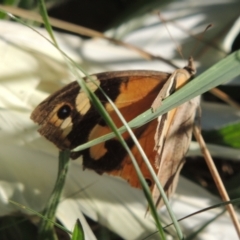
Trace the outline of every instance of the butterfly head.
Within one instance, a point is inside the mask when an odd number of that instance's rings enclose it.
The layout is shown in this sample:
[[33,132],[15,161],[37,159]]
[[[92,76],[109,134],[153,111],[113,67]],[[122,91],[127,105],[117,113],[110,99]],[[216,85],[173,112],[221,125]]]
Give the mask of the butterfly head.
[[188,65],[183,68],[185,69],[189,72],[190,76],[194,76],[196,73],[196,68],[194,64],[194,60],[193,57],[190,57],[188,60]]

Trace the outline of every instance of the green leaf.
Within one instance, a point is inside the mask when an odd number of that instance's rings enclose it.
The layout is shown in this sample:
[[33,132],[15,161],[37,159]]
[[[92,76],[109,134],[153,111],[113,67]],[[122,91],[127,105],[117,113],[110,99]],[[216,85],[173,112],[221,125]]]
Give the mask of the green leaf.
[[229,125],[217,130],[207,131],[203,132],[203,135],[206,140],[208,143],[212,143],[220,145],[227,146],[235,148],[240,148],[240,140],[239,142],[240,136],[240,122],[238,123]]
[[83,228],[78,218],[77,221],[75,225],[71,240],[84,240],[85,238]]

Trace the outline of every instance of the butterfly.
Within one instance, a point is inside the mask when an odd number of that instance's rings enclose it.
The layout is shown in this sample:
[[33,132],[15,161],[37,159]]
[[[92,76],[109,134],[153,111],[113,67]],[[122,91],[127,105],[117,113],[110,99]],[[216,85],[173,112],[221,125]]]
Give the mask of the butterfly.
[[[99,87],[103,90],[114,103],[126,120],[130,121],[151,107],[154,111],[161,105],[161,101],[167,97],[191,79],[195,72],[192,59],[190,59],[188,64],[185,68],[175,70],[172,74],[158,71],[146,71],[142,70],[120,71],[100,73],[84,78],[89,89],[95,93],[118,128],[122,126],[121,121],[111,105],[100,90]],[[111,132],[112,131],[92,104],[86,94],[81,88],[78,83],[74,81],[54,93],[47,98],[35,108],[31,115],[31,119],[40,125],[38,132],[57,146],[61,150],[71,150],[82,144],[97,138]],[[188,149],[190,143],[192,130],[196,109],[198,105],[198,99],[194,99],[189,101],[152,121],[138,128],[133,130],[134,133],[145,152],[166,191],[169,195],[174,191],[180,170],[184,162],[184,157]],[[83,167],[93,170],[100,174],[105,173],[121,177],[128,181],[131,186],[141,188],[138,178],[131,160],[126,151],[116,137],[79,152],[71,152],[71,158],[75,159],[82,156],[83,162]],[[121,134],[134,155],[149,186],[152,191],[155,202],[160,201],[159,193],[147,168],[141,156],[132,139],[127,132]]]

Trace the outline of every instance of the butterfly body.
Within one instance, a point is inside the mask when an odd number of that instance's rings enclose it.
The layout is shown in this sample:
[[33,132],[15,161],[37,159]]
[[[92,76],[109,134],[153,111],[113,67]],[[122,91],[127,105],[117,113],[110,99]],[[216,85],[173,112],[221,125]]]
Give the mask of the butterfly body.
[[[192,74],[189,69],[179,69],[182,70],[173,74],[155,71],[127,71],[109,72],[92,75],[90,79],[84,78],[90,90],[94,92],[99,99],[117,127],[121,127],[122,123],[116,113],[99,88],[100,87],[105,93],[112,100],[123,116],[128,121],[132,120],[140,114],[147,110],[152,106],[154,110],[160,105],[162,100],[184,84],[191,78]],[[45,137],[56,145],[60,150],[73,149],[82,144],[111,132],[111,130],[98,112],[91,103],[86,94],[80,87],[77,82],[73,82],[54,93],[36,107],[31,116],[32,119],[40,125],[39,132]],[[168,164],[173,171],[169,173],[174,179],[174,174],[178,174],[182,164],[182,160],[187,150],[191,137],[191,127],[186,129],[186,134],[183,130],[181,135],[176,126],[171,133],[170,125],[179,126],[174,114],[181,115],[176,108],[168,113],[138,128],[133,130],[152,165],[157,174],[160,168],[166,169]],[[112,175],[120,176],[125,179],[134,187],[140,187],[137,175],[133,166],[130,158],[120,142],[114,138],[101,143],[79,152],[71,152],[71,158],[75,159],[82,155],[84,168],[92,169],[99,173],[107,172]],[[153,180],[141,156],[131,138],[126,131],[122,135],[135,157],[140,167],[145,178],[157,196],[157,192],[153,185]],[[169,139],[176,133],[178,134],[177,140],[172,142],[181,149],[181,137],[185,137],[183,150],[173,158],[169,152],[171,144]],[[184,125],[185,121],[191,125],[195,115],[194,111],[196,105],[191,112],[191,117],[187,117],[187,120],[181,119],[180,124]],[[163,163],[165,157],[169,159],[169,164]],[[184,80],[179,82],[176,76],[181,76]],[[177,163],[176,167],[170,166]],[[168,150],[164,150],[165,145]]]

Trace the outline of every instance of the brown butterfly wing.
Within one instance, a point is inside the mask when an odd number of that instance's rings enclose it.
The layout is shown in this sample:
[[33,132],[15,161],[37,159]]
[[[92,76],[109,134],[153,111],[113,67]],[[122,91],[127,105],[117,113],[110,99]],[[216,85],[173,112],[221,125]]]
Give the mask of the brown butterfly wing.
[[[181,105],[176,109],[174,109],[174,118],[167,123],[171,125],[171,127],[168,126],[168,131],[164,143],[164,147],[157,149],[156,163],[158,161],[158,178],[165,191],[168,198],[174,193],[178,180],[180,171],[185,161],[185,155],[188,150],[191,139],[192,133],[192,129],[195,116],[196,109],[199,104],[199,99],[198,97]],[[163,203],[159,191],[155,185],[152,193],[154,201],[159,208]]]
[[[39,132],[49,140],[52,141],[60,150],[72,149],[83,143],[101,136],[111,131],[99,114],[91,104],[85,93],[81,90],[77,82],[73,82],[53,94],[40,104],[32,113],[31,118],[40,125]],[[168,78],[169,74],[160,72],[148,71],[124,71],[122,72],[112,72],[93,75],[96,85],[88,81],[88,84],[101,101],[104,106],[111,116],[117,127],[123,126],[117,115],[98,88],[98,84],[112,100],[128,122],[149,108],[161,88]],[[109,174],[118,175],[128,180],[132,186],[139,187],[138,179],[130,159],[122,146],[117,139],[111,139],[107,141],[80,152],[72,152],[71,157],[74,159],[82,155],[84,167],[92,169],[99,173],[108,172]],[[155,154],[153,150],[154,146],[154,136],[157,124],[157,120],[134,130],[134,132],[138,138],[149,159],[153,163]],[[124,132],[123,136],[134,154],[146,179],[152,183],[152,180],[139,153],[128,134]]]
[[[168,199],[172,193],[174,193],[178,180],[180,171],[184,163],[184,158],[188,150],[192,134],[192,127],[193,127],[196,110],[199,105],[199,97],[198,97],[185,103],[163,115],[158,117],[158,124],[155,136],[156,164],[158,171],[157,175],[160,182],[164,189]],[[178,69],[170,76],[169,80],[173,79],[174,89],[178,89],[188,82],[192,77],[195,72],[195,69],[193,65],[193,61],[190,57],[188,66],[183,69]],[[160,207],[163,203],[159,191],[155,184],[152,194],[156,206]],[[171,90],[171,84],[167,83],[163,88],[167,87],[165,98],[172,93],[167,89]],[[155,99],[153,106],[158,104]],[[162,95],[161,91],[158,96]]]
[[71,149],[71,145],[70,139],[66,136],[72,131],[73,127],[72,120],[74,119],[78,119],[78,121],[81,121],[82,117],[81,115],[73,111],[70,118],[61,119],[59,116],[59,112],[64,108],[64,106],[71,108],[69,109],[74,109],[75,101],[77,95],[79,94],[80,88],[77,82],[73,82],[56,92],[51,95],[37,106],[30,116],[32,120],[40,125],[39,132],[50,141],[54,143],[60,150]]

